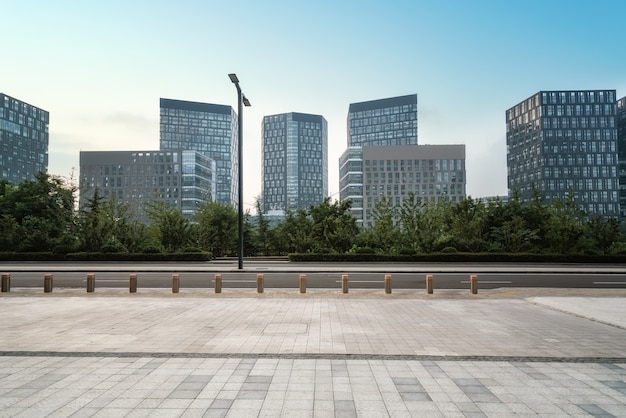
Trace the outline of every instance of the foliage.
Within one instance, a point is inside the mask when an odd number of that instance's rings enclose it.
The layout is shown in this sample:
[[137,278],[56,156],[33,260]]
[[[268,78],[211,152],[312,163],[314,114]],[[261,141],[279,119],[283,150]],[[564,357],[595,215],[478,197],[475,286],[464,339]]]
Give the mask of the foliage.
[[156,233],[163,248],[168,252],[175,252],[180,250],[191,242],[191,229],[190,222],[185,218],[180,210],[168,206],[161,202],[154,202],[147,207],[147,212],[152,222],[151,227]]
[[[244,222],[244,255],[322,254],[328,260],[337,260],[343,257],[386,261],[421,260],[433,254],[446,260],[535,260],[608,260],[626,253],[626,227],[616,218],[589,217],[577,207],[571,192],[564,200],[546,204],[542,195],[535,188],[529,201],[523,204],[515,192],[508,202],[497,200],[486,203],[469,198],[453,203],[440,198],[424,198],[411,194],[397,207],[384,195],[370,212],[371,225],[360,229],[350,212],[351,202],[326,200],[307,209],[288,211],[281,222],[272,225],[266,218],[258,201],[256,223],[246,211]],[[225,256],[235,255],[238,247],[238,218],[236,208],[212,201],[201,204],[193,223],[186,219],[179,209],[155,202],[146,208],[151,223],[144,224],[131,220],[128,207],[114,198],[106,199],[96,190],[92,198],[77,212],[74,207],[75,189],[59,178],[40,173],[31,181],[25,181],[16,186],[0,179],[0,252],[32,258],[35,252],[43,259],[63,259],[62,254],[92,254],[108,258],[140,253],[155,259],[165,252],[171,254],[189,251]]]
[[216,202],[204,202],[198,208],[196,217],[197,227],[197,243],[199,247],[219,257],[236,254],[238,237],[238,215],[236,210],[231,206]]
[[0,223],[0,232],[7,234],[0,241],[0,249],[8,249],[20,251],[53,251],[63,247],[71,247],[74,240],[74,189],[66,184],[61,178],[50,176],[46,173],[40,172],[35,175],[35,179],[21,182],[18,186],[13,186],[4,179],[0,184],[0,212],[2,216]]
[[276,232],[277,242],[280,253],[303,252],[311,251],[313,247],[313,240],[311,236],[312,223],[306,210],[301,209],[295,212],[288,211],[284,220],[277,228]]
[[601,254],[607,254],[618,240],[620,235],[619,228],[619,221],[614,218],[604,218],[597,216],[591,219],[586,225],[586,230],[588,235],[592,242],[591,247],[596,249]]
[[546,223],[546,233],[545,238],[551,250],[556,253],[564,254],[577,252],[580,248],[580,241],[584,233],[583,220],[585,213],[576,206],[571,191],[563,202],[557,198],[554,202]]
[[312,223],[311,228],[311,237],[313,241],[313,250],[324,250],[332,252],[344,253],[350,249],[352,245],[352,241],[358,230],[356,220],[350,213],[351,203],[348,201],[330,203],[330,198],[326,198],[323,202],[316,206],[311,206],[310,211],[309,210]]
[[374,221],[373,227],[365,231],[365,241],[368,247],[372,248],[375,247],[381,252],[386,253],[394,253],[398,251],[401,246],[401,233],[399,229],[394,223],[395,208],[392,206],[391,201],[388,196],[383,196],[375,205],[372,211],[372,217]]
[[265,256],[270,255],[271,241],[271,234],[269,221],[265,217],[261,208],[260,202],[257,198],[255,205],[257,216],[257,237],[256,235],[258,254]]

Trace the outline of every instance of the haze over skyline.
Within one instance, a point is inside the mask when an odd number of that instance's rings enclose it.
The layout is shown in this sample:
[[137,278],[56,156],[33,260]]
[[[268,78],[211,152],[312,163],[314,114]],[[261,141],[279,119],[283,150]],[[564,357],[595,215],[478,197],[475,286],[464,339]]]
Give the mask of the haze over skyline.
[[533,0],[522,2],[487,1],[368,1],[268,2],[162,1],[57,2],[0,0],[2,55],[0,63],[0,91],[50,112],[49,173],[79,178],[79,151],[130,150],[156,150],[159,146],[159,97],[228,105],[237,109],[235,88],[227,76],[234,71],[253,107],[244,108],[244,201],[249,208],[261,191],[261,125],[263,116],[291,112],[319,114],[328,120],[329,164],[329,192],[338,199],[338,158],[347,146],[346,123],[348,104],[416,93],[418,97],[418,144],[466,144],[467,194],[473,197],[507,194],[506,171],[505,111],[540,90],[617,89],[617,98],[626,96],[626,60],[622,29],[626,8],[624,0],[589,1]]

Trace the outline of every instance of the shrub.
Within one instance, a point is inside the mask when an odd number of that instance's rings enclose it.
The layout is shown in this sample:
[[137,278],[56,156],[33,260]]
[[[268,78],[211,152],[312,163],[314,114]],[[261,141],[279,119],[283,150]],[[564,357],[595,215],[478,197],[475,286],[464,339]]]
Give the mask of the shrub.
[[202,249],[194,246],[186,246],[182,251],[182,253],[198,253],[202,252]]
[[357,247],[353,249],[353,253],[356,254],[374,254],[375,252],[375,250],[370,247]]

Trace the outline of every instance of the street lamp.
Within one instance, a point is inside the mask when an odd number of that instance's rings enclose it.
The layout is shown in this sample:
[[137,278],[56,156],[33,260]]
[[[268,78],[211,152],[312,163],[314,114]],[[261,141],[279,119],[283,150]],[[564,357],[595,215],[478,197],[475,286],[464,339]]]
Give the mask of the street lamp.
[[243,234],[243,166],[242,162],[243,158],[243,123],[242,104],[248,107],[252,105],[242,92],[239,84],[239,80],[236,74],[232,73],[228,75],[230,79],[235,85],[237,90],[238,116],[238,197],[238,269],[243,269],[243,255],[244,251]]

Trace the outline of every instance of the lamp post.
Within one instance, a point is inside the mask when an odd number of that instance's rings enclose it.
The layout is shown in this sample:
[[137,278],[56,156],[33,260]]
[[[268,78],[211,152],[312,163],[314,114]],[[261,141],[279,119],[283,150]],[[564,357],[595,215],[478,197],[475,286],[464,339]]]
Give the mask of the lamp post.
[[238,113],[238,269],[243,269],[243,256],[244,250],[243,235],[243,166],[242,162],[243,158],[243,122],[242,105],[249,107],[251,105],[248,99],[243,94],[239,84],[238,77],[232,72],[229,76],[230,80],[235,84],[237,91]]

